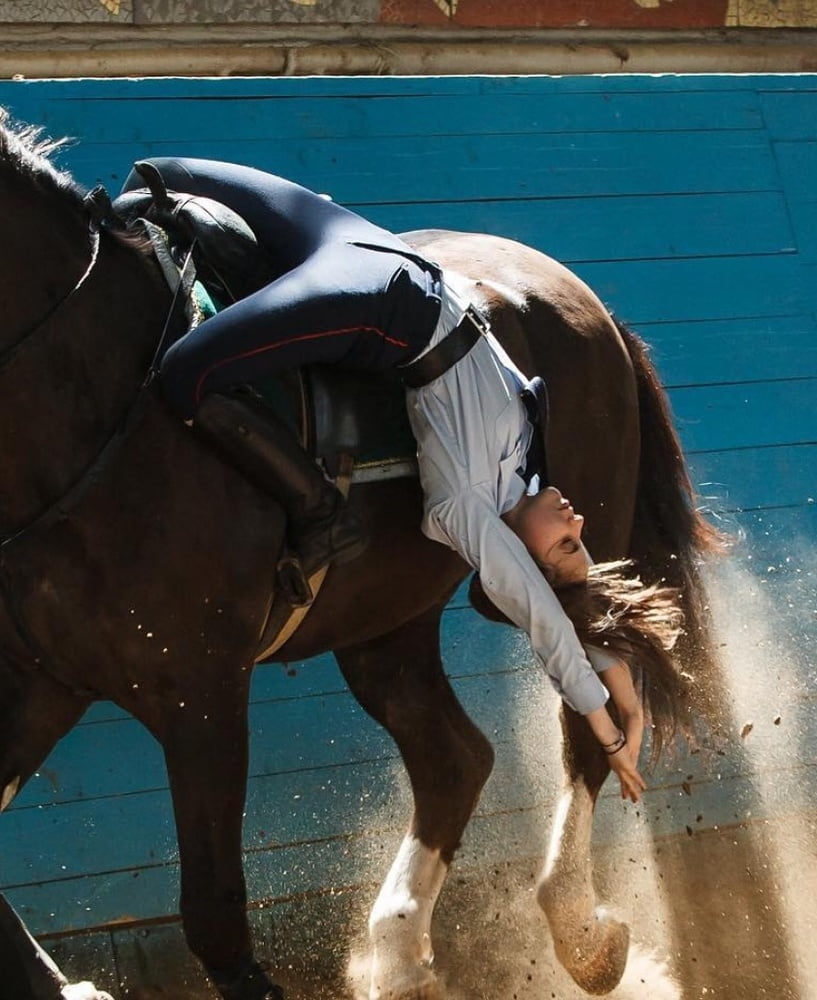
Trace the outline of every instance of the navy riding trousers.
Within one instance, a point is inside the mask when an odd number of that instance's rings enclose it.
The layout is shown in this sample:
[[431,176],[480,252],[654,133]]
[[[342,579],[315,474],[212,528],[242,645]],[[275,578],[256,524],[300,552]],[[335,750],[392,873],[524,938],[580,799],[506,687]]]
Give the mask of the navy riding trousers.
[[[183,419],[191,418],[204,394],[258,381],[276,372],[311,363],[328,363],[351,369],[383,370],[410,361],[429,343],[440,313],[441,272],[436,265],[413,253],[399,238],[333,202],[288,180],[252,168],[217,161],[183,158],[158,158],[151,161],[161,174],[168,189],[218,200],[243,217],[273,261],[269,284],[207,320],[170,346],[161,365],[162,390],[171,406]],[[134,170],[124,184],[124,192],[145,186],[143,180]]]

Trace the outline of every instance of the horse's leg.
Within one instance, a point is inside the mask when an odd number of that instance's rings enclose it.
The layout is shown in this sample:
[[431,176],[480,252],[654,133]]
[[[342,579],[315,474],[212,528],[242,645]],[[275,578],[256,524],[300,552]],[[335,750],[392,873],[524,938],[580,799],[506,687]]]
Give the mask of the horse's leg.
[[[89,695],[68,689],[33,664],[16,669],[4,662],[0,666],[0,800],[0,810],[5,809],[31,775],[41,764],[56,743],[79,719],[89,704]],[[109,994],[99,991],[89,982],[70,984],[45,951],[38,945],[8,902],[0,894],[0,998],[19,1000],[111,1000]]]
[[248,768],[248,734],[247,709],[251,669],[224,672],[214,678],[211,667],[209,676],[193,677],[182,702],[170,707],[166,698],[161,724],[155,731],[164,749],[177,828],[181,871],[180,908],[186,940],[225,1000],[281,1000],[283,994],[254,960],[246,908],[246,892],[242,864],[242,824]]
[[2,895],[0,895],[0,967],[2,975],[0,982],[0,997],[13,997],[19,1000],[59,1000],[61,992],[67,981],[50,958],[31,936],[18,916]]
[[432,965],[431,921],[434,905],[463,832],[493,765],[493,751],[487,740],[467,716],[444,674],[439,649],[440,606],[381,638],[337,652],[337,659],[352,692],[366,711],[388,731],[397,744],[410,779],[414,797],[412,821],[370,914],[369,927],[372,952],[370,998],[425,1000],[436,995]]
[[99,991],[89,982],[70,984],[47,953],[39,946],[8,902],[0,894],[0,1000],[113,1000],[108,993]]
[[91,702],[90,694],[73,690],[53,679],[37,665],[14,666],[0,659],[0,811],[9,805],[19,790],[49,754],[59,739],[74,726]]
[[562,712],[564,743],[564,761],[568,784],[559,804],[552,832],[549,852],[538,887],[538,900],[548,919],[557,958],[581,988],[592,994],[607,994],[618,984],[624,972],[629,944],[629,928],[596,906],[591,849],[591,837],[595,804],[601,787],[609,772],[609,767],[583,718],[564,705]]

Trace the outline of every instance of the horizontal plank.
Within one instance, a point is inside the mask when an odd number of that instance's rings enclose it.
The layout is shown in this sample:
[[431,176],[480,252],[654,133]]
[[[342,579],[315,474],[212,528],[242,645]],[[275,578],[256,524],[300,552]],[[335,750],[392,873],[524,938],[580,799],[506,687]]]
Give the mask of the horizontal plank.
[[[812,202],[815,198],[815,190],[811,181],[817,169],[817,137],[808,140],[790,141],[778,140],[773,143],[773,150],[783,184],[789,198],[797,202]],[[817,118],[817,108],[813,114]]]
[[808,299],[813,310],[817,313],[817,260],[813,263],[801,263],[800,267],[802,284],[807,293]]
[[[302,694],[296,698],[252,701],[249,720],[251,737],[250,777],[289,775],[295,783],[305,774],[348,763],[369,764],[374,760],[395,759],[397,753],[390,737],[362,711],[350,693],[343,691],[327,694]],[[11,806],[9,814],[79,800],[102,799],[168,788],[164,764],[159,747],[138,722],[128,717],[78,726],[64,738]],[[513,693],[518,684],[515,672],[488,652],[501,648],[519,650],[514,659],[523,659],[526,666],[533,664],[525,638],[509,629],[497,627],[469,611],[459,612],[460,629],[472,634],[484,632],[489,642],[466,644],[478,648],[474,656],[483,674],[453,680],[459,697],[478,723],[484,726],[492,739],[508,740],[516,707]],[[448,649],[446,659],[456,663],[457,657]],[[139,768],[128,767],[128,763],[139,759]]]
[[798,250],[799,258],[803,266],[803,277],[804,285],[812,290],[812,301],[817,303],[817,294],[814,294],[814,275],[817,270],[817,218],[817,198],[805,201],[790,200],[790,214],[793,220],[793,229]]
[[[614,312],[637,329],[649,323],[768,317],[783,315],[811,315],[811,306],[796,255],[749,257],[596,263],[578,263],[575,269]],[[537,243],[537,247],[547,252],[547,247]]]
[[[19,89],[10,91],[9,105],[14,115],[46,126],[50,132],[105,144],[130,144],[202,141],[207,137],[218,144],[228,134],[238,142],[255,141],[273,134],[277,140],[306,139],[318,141],[326,139],[466,136],[563,135],[594,133],[733,131],[762,131],[763,124],[754,94],[739,91],[723,95],[723,105],[704,92],[678,95],[645,91],[617,95],[601,94],[462,93],[376,94],[357,96],[353,85],[345,95],[315,97],[306,92],[297,100],[271,95],[161,95],[143,97],[139,102],[111,95],[93,100],[89,116],[89,99],[80,95],[29,101],[16,99]],[[434,101],[434,114],[429,114],[429,102]]]
[[737,520],[747,533],[747,550],[764,556],[764,567],[768,562],[781,568],[783,559],[793,557],[798,563],[808,565],[813,571],[811,546],[817,535],[817,497],[811,496],[805,503],[790,507],[768,508],[757,511],[745,511],[738,516]]
[[10,92],[21,92],[31,95],[46,94],[62,100],[80,94],[90,102],[111,97],[134,100],[164,96],[247,97],[271,95],[301,99],[305,96],[346,97],[350,92],[361,96],[478,94],[488,96],[503,94],[601,94],[605,96],[649,92],[676,94],[720,94],[754,92],[766,94],[810,93],[815,90],[813,74],[604,74],[555,77],[551,75],[497,76],[335,77],[289,78],[285,77],[135,78],[32,80],[2,81]]
[[794,142],[774,142],[774,150],[788,203],[800,259],[803,263],[810,266],[811,275],[803,277],[809,287],[814,288],[813,273],[817,260],[817,193],[812,180],[817,170],[817,140]]
[[672,390],[669,394],[676,421],[685,449],[690,452],[817,442],[817,410],[814,405],[817,378],[804,378],[783,381],[684,387]]
[[802,91],[767,92],[759,94],[759,103],[763,113],[767,130],[773,140],[817,140],[817,91],[814,86],[813,77],[806,77]]
[[[795,247],[784,199],[777,192],[684,196],[542,199],[500,201],[484,200],[452,203],[369,206],[364,214],[377,224],[398,233],[415,228],[438,228],[492,233],[544,248],[549,255],[573,266],[590,261],[658,260],[696,257],[792,253]],[[742,223],[746,217],[757,218],[757,225],[748,228]]]
[[738,509],[790,506],[799,506],[817,500],[817,441],[807,444],[699,452],[689,456],[692,480],[708,509],[732,511]]
[[[131,986],[140,982],[140,978],[129,969],[130,974],[121,975],[120,958],[122,943],[109,931],[82,933],[46,942],[39,939],[70,983],[92,979],[98,990],[107,990],[116,998],[121,983],[129,982]],[[160,960],[155,952],[152,958]],[[179,946],[184,947],[179,940]]]
[[[232,109],[237,124],[280,113],[282,138],[290,137],[293,121],[304,135],[344,135],[344,104],[357,105],[350,126],[366,134],[446,134],[451,102],[456,102],[460,127],[467,131],[503,134],[510,132],[636,131],[762,128],[764,124],[755,92],[750,88],[717,88],[715,101],[709,88],[698,84],[671,89],[655,78],[634,77],[627,88],[600,86],[577,88],[576,81],[564,78],[560,84],[546,78],[509,78],[505,83],[483,79],[348,79],[333,86],[325,80],[288,81],[272,79],[182,80],[110,82],[106,88],[91,80],[17,83],[0,81],[0,99],[16,116],[46,125],[51,130],[80,136],[87,123],[82,107],[106,127],[99,134],[141,138],[146,130],[176,128],[178,138],[184,137],[184,116],[207,126],[209,105],[216,133],[220,111],[212,106],[217,101]],[[134,104],[129,131],[124,132],[115,110]],[[422,109],[432,99],[440,113],[432,115]],[[486,113],[491,105],[497,113]]]
[[[56,160],[88,187],[101,183],[116,193],[134,160],[151,156],[189,156],[237,161],[286,176],[352,207],[393,202],[419,202],[541,196],[554,197],[639,194],[735,192],[776,190],[780,183],[766,137],[759,133],[633,133],[619,134],[471,136],[440,135],[431,144],[427,136],[391,137],[381,135],[317,139],[301,136],[291,139],[270,138],[276,131],[273,123],[259,134],[242,140],[226,128],[214,138],[204,128],[196,138],[160,140],[149,135],[140,141],[113,144],[95,142],[80,133],[79,144],[61,151]],[[420,156],[423,170],[415,169]]]
[[637,331],[646,341],[663,383],[670,387],[744,381],[771,380],[792,377],[817,376],[817,324],[811,315],[802,314],[794,316],[778,316],[731,318],[694,322],[641,324]]

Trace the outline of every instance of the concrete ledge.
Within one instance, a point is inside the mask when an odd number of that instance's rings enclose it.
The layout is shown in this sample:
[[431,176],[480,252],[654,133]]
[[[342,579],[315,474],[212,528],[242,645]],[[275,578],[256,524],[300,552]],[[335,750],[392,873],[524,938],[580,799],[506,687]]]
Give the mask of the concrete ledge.
[[331,26],[197,25],[113,27],[105,25],[0,24],[0,78],[41,78],[151,76],[457,75],[462,74],[726,73],[817,72],[817,29],[726,29],[695,31],[574,31],[428,30],[374,26]]

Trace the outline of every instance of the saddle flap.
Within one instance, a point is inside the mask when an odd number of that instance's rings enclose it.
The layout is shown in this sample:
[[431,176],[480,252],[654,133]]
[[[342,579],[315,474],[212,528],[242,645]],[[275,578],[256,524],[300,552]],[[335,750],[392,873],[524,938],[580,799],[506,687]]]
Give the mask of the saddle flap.
[[331,472],[340,454],[352,455],[356,465],[413,460],[416,455],[416,444],[409,425],[405,401],[405,390],[393,372],[368,373],[342,370],[335,366],[315,365],[303,369],[303,382],[308,404],[304,409],[306,416],[305,446],[314,456],[323,458]]

